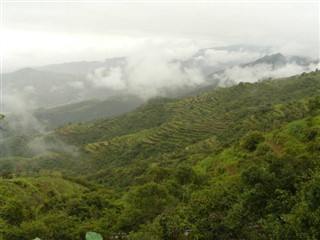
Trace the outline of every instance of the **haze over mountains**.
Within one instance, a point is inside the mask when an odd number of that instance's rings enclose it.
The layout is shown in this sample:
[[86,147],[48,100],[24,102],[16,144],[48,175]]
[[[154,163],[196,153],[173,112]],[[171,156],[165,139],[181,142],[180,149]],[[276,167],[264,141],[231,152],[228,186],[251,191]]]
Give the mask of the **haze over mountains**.
[[0,5],[1,18],[0,45],[1,64],[0,103],[0,240],[112,240],[116,239],[141,240],[242,240],[246,239],[309,240],[320,239],[320,86],[319,3],[315,1],[296,0],[292,1],[107,1],[50,0],[46,1],[3,1]]
[[152,45],[147,48],[130,56],[108,59],[102,62],[95,61],[91,62],[77,62],[49,65],[32,68],[26,68],[10,73],[3,74],[4,112],[14,112],[13,102],[17,99],[25,101],[30,109],[51,107],[93,99],[103,100],[116,95],[136,95],[144,100],[159,96],[176,97],[206,86],[229,86],[241,82],[251,82],[274,77],[284,77],[300,73],[304,71],[310,71],[316,69],[316,62],[311,59],[298,56],[285,56],[280,53],[272,53],[271,48],[243,45],[237,45],[202,49],[186,59],[177,59],[166,53],[166,49],[160,49]]
[[286,78],[269,80],[253,83],[242,83],[227,88],[213,89],[191,96],[175,99],[153,99],[134,111],[118,116],[85,123],[69,123],[48,133],[41,129],[5,139],[1,142],[0,189],[0,235],[5,240],[19,239],[30,240],[38,236],[42,239],[83,239],[87,231],[97,231],[106,239],[113,239],[119,235],[124,239],[142,240],[185,239],[185,231],[191,235],[190,239],[218,240],[251,239],[320,239],[318,228],[320,208],[318,198],[319,194],[320,112],[320,71],[314,71]]

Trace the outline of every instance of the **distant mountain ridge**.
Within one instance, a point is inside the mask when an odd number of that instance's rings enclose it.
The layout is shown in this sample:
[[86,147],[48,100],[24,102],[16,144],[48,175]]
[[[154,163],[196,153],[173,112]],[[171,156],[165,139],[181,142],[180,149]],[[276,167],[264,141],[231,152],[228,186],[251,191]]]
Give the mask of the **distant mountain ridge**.
[[104,61],[85,61],[73,62],[57,64],[53,64],[37,67],[35,68],[36,70],[47,71],[63,73],[82,75],[95,70],[97,68],[107,68],[123,66],[125,63],[125,58],[123,57],[118,57],[114,58],[111,58]]
[[96,120],[107,117],[112,116],[116,116],[133,110],[142,104],[143,100],[136,96],[114,96],[102,101],[97,99],[95,100],[90,100],[78,103],[68,104],[47,109],[40,109],[35,112],[34,115],[38,120],[50,128],[54,128],[71,122],[75,123],[88,122],[86,121]]
[[295,56],[286,56],[280,53],[265,55],[251,62],[244,63],[232,66],[227,67],[223,69],[213,72],[207,75],[207,80],[213,86],[230,86],[238,83],[242,81],[246,82],[250,82],[272,78],[287,77],[309,71],[315,70],[319,62],[310,59],[305,57]]
[[267,55],[250,63],[244,64],[240,66],[245,67],[250,67],[255,66],[261,64],[267,64],[271,65],[273,69],[275,69],[281,67],[282,67],[287,64],[294,63],[301,66],[306,66],[311,63],[311,59],[310,61],[309,59],[297,56],[289,56],[287,57],[280,53],[276,53],[276,54]]
[[[108,74],[108,69],[123,69],[126,65],[126,57],[119,57],[117,58],[111,58],[104,61],[85,61],[46,65],[34,68],[26,68],[10,73],[2,74],[3,84],[3,93],[12,97],[21,97],[21,102],[28,102],[28,108],[50,108],[67,104],[80,103],[84,104],[85,101],[89,101],[85,106],[95,108],[92,99],[105,100],[113,96],[131,95],[132,93],[126,90],[115,90],[95,84],[94,79],[88,79],[87,75],[103,69],[99,80],[106,81],[107,77],[102,74]],[[241,75],[236,72],[231,78],[227,73],[233,68],[237,68],[237,70],[245,70],[257,67],[261,65],[270,66],[267,70],[276,70],[289,64],[294,64],[301,67],[301,73],[307,69],[308,64],[316,64],[316,62],[300,56],[284,56],[282,53],[270,54],[271,49],[267,47],[243,45],[238,45],[226,46],[201,49],[187,59],[183,60],[178,59],[178,65],[183,71],[196,70],[202,75],[203,79],[201,83],[177,86],[176,88],[166,88],[159,90],[161,96],[173,98],[192,94],[197,92],[201,92],[206,89],[224,86],[230,86],[243,80],[233,79]],[[4,102],[4,110],[10,112],[15,109],[10,107],[11,102]],[[253,74],[250,79],[243,79],[246,81],[256,81],[262,78]],[[114,78],[125,78],[125,73],[121,73]],[[128,101],[128,110],[132,105]],[[84,112],[88,113],[88,107]]]
[[79,239],[90,229],[101,233],[104,239],[227,239],[319,239],[318,225],[319,221],[320,131],[320,71],[314,71],[287,78],[250,83],[240,83],[232,87],[210,90],[197,95],[176,99],[157,98],[141,106],[133,112],[86,123],[71,123],[57,129],[53,132],[26,134],[1,141],[0,192],[0,222],[4,240],[21,239],[34,239],[37,235],[43,239]]

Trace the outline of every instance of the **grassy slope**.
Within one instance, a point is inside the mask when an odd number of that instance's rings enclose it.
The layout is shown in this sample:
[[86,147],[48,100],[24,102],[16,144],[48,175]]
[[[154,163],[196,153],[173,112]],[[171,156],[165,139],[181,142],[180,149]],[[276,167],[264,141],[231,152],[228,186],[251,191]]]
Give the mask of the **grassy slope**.
[[[8,164],[13,161],[23,163],[20,167],[29,169],[31,163],[43,169],[57,169],[82,173],[95,182],[104,184],[120,190],[129,189],[129,196],[133,196],[136,191],[155,184],[165,188],[174,200],[169,202],[161,213],[180,214],[181,220],[176,222],[182,229],[187,223],[192,227],[194,235],[200,239],[271,239],[274,235],[267,235],[272,231],[285,239],[313,239],[293,234],[295,228],[311,237],[313,225],[309,229],[298,221],[304,221],[306,211],[308,219],[312,219],[312,211],[307,208],[309,200],[304,198],[319,174],[319,128],[320,124],[319,111],[310,112],[310,97],[319,96],[320,82],[320,72],[297,77],[251,84],[240,84],[231,88],[212,91],[195,96],[172,101],[159,99],[139,108],[134,112],[121,116],[84,124],[70,124],[57,130],[58,136],[65,141],[80,147],[80,155],[73,158],[59,153],[50,153],[28,159],[22,158],[7,159]],[[21,195],[22,202],[28,202],[32,197],[46,199],[49,192],[54,191],[58,196],[64,192],[61,187],[68,189],[66,193],[80,195],[87,188],[60,178],[42,177],[7,180],[1,180],[0,196],[7,196],[0,201],[7,201],[10,197]],[[146,235],[146,229],[140,228],[139,223],[152,224],[148,221],[157,223],[153,217],[137,220],[134,211],[139,203],[132,203],[126,192],[119,202],[123,207],[112,224],[116,229],[101,227],[100,231],[138,231]],[[248,133],[252,130],[258,130],[262,137],[253,150],[246,149]],[[138,222],[133,227],[127,222],[131,215],[133,222]],[[286,218],[286,226],[278,220],[279,216]],[[81,220],[77,220],[75,226],[82,226]],[[130,204],[138,204],[130,209]],[[292,234],[291,238],[282,234]],[[48,189],[41,192],[42,188]],[[17,171],[17,165],[13,171]]]
[[106,118],[106,117],[119,115],[133,110],[143,103],[143,101],[137,97],[133,96],[129,96],[127,97],[113,97],[109,99],[103,101],[97,100],[91,100],[78,103],[69,104],[56,107],[48,109],[44,109],[40,110],[35,113],[35,117],[41,121],[45,123],[50,127],[55,128],[62,125],[72,122],[83,122]]
[[[75,171],[79,171],[85,174],[92,173],[99,171],[105,172],[102,176],[114,177],[129,173],[133,175],[139,174],[149,163],[156,162],[166,164],[173,164],[190,159],[196,161],[207,154],[214,153],[238,140],[251,130],[258,130],[269,131],[295,119],[302,118],[307,111],[306,102],[298,100],[318,95],[320,87],[319,71],[302,76],[296,76],[285,79],[263,81],[252,84],[244,83],[228,88],[213,90],[197,95],[175,100],[163,99],[155,99],[140,107],[135,111],[116,117],[112,117],[97,121],[79,124],[73,123],[57,129],[56,133],[58,138],[71,145],[79,147],[79,151],[75,157],[64,154],[50,153],[39,156],[33,157],[33,161],[21,161],[28,166],[36,165],[46,169],[59,169]],[[27,140],[22,142],[14,141],[16,148],[24,144]],[[118,174],[112,174],[115,170]]]
[[306,102],[300,99],[315,96],[319,94],[320,85],[319,72],[309,74],[305,76],[298,76],[285,79],[265,81],[252,84],[241,83],[234,87],[209,91],[199,95],[171,101],[155,101],[139,108],[135,111],[119,117],[110,118],[96,122],[81,125],[71,124],[59,129],[58,132],[62,139],[68,143],[80,146],[85,155],[82,166],[89,166],[93,169],[102,169],[107,172],[109,168],[117,167],[123,170],[129,167],[141,169],[152,162],[177,162],[186,160],[186,156],[218,151],[222,148],[238,140],[251,130],[259,130],[268,131],[278,127],[287,122],[304,117],[307,111]]
[[23,202],[28,202],[32,207],[36,208],[37,204],[39,204],[39,201],[43,202],[44,200],[48,199],[50,194],[56,194],[64,196],[70,196],[74,194],[79,194],[86,190],[87,188],[67,180],[62,179],[58,176],[54,177],[45,176],[36,178],[28,177],[24,177],[12,179],[0,179],[0,195],[2,196],[1,200],[2,204],[7,201],[11,198],[19,196],[19,200]]

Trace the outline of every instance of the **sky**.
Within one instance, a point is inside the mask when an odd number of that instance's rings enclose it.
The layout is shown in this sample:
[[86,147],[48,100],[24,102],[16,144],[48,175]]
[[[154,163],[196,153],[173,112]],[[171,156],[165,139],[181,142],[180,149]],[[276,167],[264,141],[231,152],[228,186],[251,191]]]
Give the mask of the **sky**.
[[190,56],[201,48],[239,44],[249,44],[267,46],[271,46],[285,54],[308,56],[312,58],[319,58],[319,3],[315,1],[304,1],[299,1],[210,1],[201,2],[171,1],[158,1],[154,2],[134,1],[84,2],[42,1],[2,1],[1,28],[1,52],[3,72],[13,71],[23,67],[30,67],[62,62],[103,60],[107,58],[122,56],[127,56],[153,43],[164,48],[175,57],[184,58]]

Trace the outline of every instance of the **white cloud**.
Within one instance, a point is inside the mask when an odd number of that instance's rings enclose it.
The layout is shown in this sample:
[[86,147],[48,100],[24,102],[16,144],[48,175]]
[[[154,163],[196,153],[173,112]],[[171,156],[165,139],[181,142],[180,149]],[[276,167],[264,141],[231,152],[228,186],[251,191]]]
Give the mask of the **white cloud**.
[[213,78],[220,79],[219,84],[221,86],[227,86],[235,84],[241,82],[255,82],[259,80],[262,80],[270,78],[276,78],[287,77],[299,74],[303,72],[308,72],[313,71],[317,68],[317,64],[311,64],[307,66],[300,66],[294,63],[291,63],[277,69],[273,69],[271,65],[265,64],[260,64],[255,66],[249,67],[243,67],[237,66],[226,69],[222,75],[216,74]]
[[176,61],[176,59],[182,56],[186,56],[185,53],[191,51],[188,49],[184,52],[182,48],[174,52],[172,43],[156,43],[152,41],[148,41],[143,47],[129,55],[126,60],[126,65],[122,68],[119,67],[110,69],[100,68],[89,74],[87,78],[95,87],[103,87],[115,90],[125,90],[131,93],[137,94],[144,98],[148,98],[153,97],[162,93],[164,89],[175,89],[186,86],[192,86],[201,84],[205,81],[199,69],[193,68],[183,68],[180,61]]
[[71,81],[73,82],[68,82],[68,85],[76,89],[84,89],[84,87],[85,87],[83,82],[79,81]]
[[[8,1],[3,5],[3,43],[4,69],[16,69],[27,63],[32,66],[36,65],[70,61],[92,60],[125,55],[129,52],[134,50],[146,39],[190,39],[196,42],[208,42],[207,47],[220,45],[242,43],[268,45],[293,46],[287,51],[297,50],[315,57],[319,54],[319,20],[319,10],[317,2],[308,2],[302,1],[268,2],[264,1],[248,2],[221,1],[207,2],[146,2],[142,3],[104,2],[95,3],[89,2],[51,2],[22,4]],[[297,49],[294,45],[301,46]]]
[[119,67],[116,67],[108,69],[104,68],[99,68],[95,69],[93,73],[90,73],[87,75],[87,79],[92,82],[94,87],[103,87],[114,90],[122,90],[126,88],[126,84],[124,80],[122,69]]
[[3,94],[2,99],[3,108],[5,112],[9,110],[11,114],[14,114],[14,119],[9,121],[9,125],[11,130],[20,134],[22,134],[31,131],[43,132],[44,128],[33,115],[34,107],[34,103],[30,97],[24,93],[20,92],[12,92],[9,94]]
[[52,86],[49,91],[51,93],[58,92],[62,92],[63,90],[63,88],[61,87],[56,86]]
[[8,129],[5,129],[16,136],[21,136],[27,134],[32,134],[33,138],[29,141],[25,143],[31,151],[35,154],[41,154],[47,151],[55,151],[64,152],[77,156],[78,153],[76,148],[65,143],[57,140],[49,142],[45,140],[48,135],[53,133],[46,131],[45,126],[34,117],[34,103],[28,96],[23,93],[19,92],[12,92],[9,94],[3,94],[2,99],[2,103],[5,110],[10,108],[10,113],[7,113],[8,117]]
[[236,64],[249,62],[261,57],[264,53],[259,52],[247,51],[244,50],[240,51],[236,51],[218,50],[210,49],[205,52],[205,54],[203,60],[207,65],[212,66],[220,65],[228,63],[229,64]]
[[36,90],[34,86],[28,85],[24,87],[23,92],[27,93],[29,95],[35,95],[36,94]]

